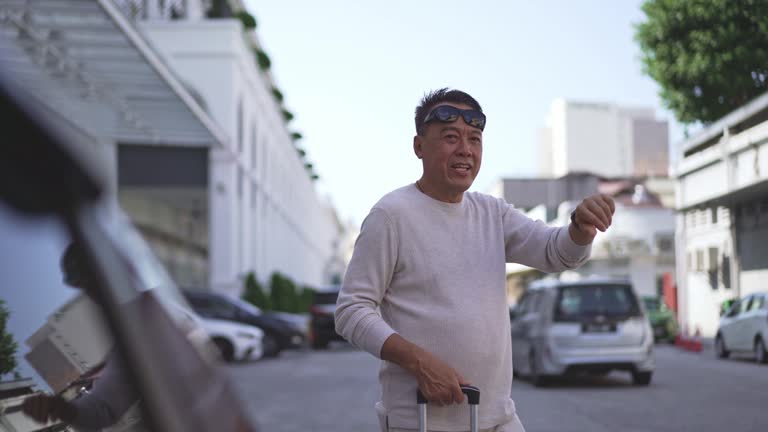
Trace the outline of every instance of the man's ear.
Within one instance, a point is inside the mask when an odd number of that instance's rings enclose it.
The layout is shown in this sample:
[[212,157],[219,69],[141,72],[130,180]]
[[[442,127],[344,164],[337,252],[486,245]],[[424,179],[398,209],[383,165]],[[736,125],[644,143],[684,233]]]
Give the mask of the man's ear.
[[422,139],[419,135],[415,135],[413,141],[413,146],[414,152],[419,159],[422,159],[423,154],[422,145],[423,140]]

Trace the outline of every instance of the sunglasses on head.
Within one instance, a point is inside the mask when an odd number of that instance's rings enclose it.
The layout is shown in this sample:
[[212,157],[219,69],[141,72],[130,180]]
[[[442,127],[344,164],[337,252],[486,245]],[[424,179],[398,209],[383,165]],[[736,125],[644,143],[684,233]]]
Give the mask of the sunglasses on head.
[[472,109],[461,109],[448,105],[440,105],[429,112],[422,124],[422,126],[435,119],[441,122],[450,123],[456,121],[460,115],[468,125],[478,128],[482,131],[484,129],[486,121],[486,117],[482,112]]

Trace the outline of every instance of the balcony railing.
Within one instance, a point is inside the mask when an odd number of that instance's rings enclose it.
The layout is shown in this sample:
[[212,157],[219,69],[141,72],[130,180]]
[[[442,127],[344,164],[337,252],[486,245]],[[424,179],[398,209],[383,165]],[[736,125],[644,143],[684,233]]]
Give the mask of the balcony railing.
[[123,13],[127,17],[132,20],[144,20],[153,19],[166,20],[199,18],[212,12],[223,11],[225,12],[230,9],[228,0],[112,0]]

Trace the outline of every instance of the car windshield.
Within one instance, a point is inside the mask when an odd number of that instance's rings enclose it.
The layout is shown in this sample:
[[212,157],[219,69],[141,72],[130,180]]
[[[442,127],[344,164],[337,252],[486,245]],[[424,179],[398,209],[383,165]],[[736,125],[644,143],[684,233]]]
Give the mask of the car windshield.
[[581,285],[563,286],[559,290],[555,313],[557,318],[561,320],[577,320],[599,315],[614,317],[622,317],[636,314],[638,309],[636,299],[629,285],[615,284],[617,285],[600,284],[598,285]]
[[314,296],[314,304],[336,304],[338,297],[339,293],[337,290],[332,292],[316,292]]
[[228,299],[240,309],[255,315],[260,315],[263,313],[261,309],[254,305],[248,302],[239,299],[233,298]]

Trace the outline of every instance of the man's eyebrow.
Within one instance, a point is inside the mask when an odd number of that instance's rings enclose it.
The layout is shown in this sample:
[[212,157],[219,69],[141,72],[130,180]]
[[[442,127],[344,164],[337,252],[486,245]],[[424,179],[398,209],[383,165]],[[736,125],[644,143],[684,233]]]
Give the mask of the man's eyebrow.
[[459,132],[459,128],[455,126],[446,125],[441,128],[440,132],[450,131]]

